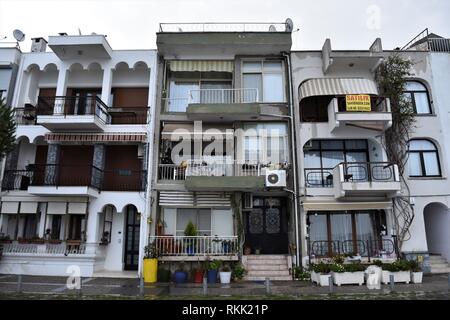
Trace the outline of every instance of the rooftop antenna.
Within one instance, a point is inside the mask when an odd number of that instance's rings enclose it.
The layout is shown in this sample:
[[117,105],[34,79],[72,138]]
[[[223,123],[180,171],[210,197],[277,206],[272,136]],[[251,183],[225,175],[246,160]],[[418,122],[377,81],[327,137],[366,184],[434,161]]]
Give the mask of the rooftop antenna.
[[81,30],[82,29],[78,28],[79,35],[81,36],[82,34]]
[[289,18],[287,18],[285,22],[286,28],[285,26],[285,31],[288,32],[292,32],[293,30],[294,25],[292,20]]
[[269,32],[276,32],[276,27],[274,25],[270,25],[269,28]]
[[19,42],[20,42],[24,41],[25,37],[25,34],[21,31],[19,29],[16,29],[13,31],[13,35],[15,39]]

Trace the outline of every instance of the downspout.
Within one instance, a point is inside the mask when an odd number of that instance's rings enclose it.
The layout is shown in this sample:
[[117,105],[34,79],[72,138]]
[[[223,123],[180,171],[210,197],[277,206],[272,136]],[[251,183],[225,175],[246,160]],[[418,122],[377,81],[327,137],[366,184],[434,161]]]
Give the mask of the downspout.
[[293,184],[294,210],[295,230],[296,252],[296,265],[301,266],[300,252],[299,227],[298,223],[299,219],[298,214],[299,214],[298,205],[298,195],[297,162],[296,151],[295,128],[295,114],[293,106],[292,70],[291,65],[290,54],[286,52],[282,52],[282,54],[285,58],[287,63],[288,72],[289,92],[289,110],[290,114],[289,121],[290,125],[291,145],[291,152],[293,167],[293,177],[294,179]]

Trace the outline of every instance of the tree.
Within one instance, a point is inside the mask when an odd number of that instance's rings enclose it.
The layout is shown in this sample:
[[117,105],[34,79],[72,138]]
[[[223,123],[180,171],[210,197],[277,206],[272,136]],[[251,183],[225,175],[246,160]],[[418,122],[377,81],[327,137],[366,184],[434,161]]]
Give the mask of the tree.
[[402,195],[398,196],[393,199],[393,210],[394,226],[398,241],[397,245],[400,250],[403,242],[408,240],[410,236],[409,229],[414,218],[414,209],[410,203],[410,196],[409,187],[404,177],[404,173],[408,158],[408,144],[410,139],[410,135],[415,123],[415,114],[410,100],[406,99],[403,93],[405,88],[406,80],[411,74],[412,61],[405,59],[397,53],[388,57],[380,66],[376,73],[377,80],[381,93],[390,99],[392,118],[392,126],[385,133],[384,146],[389,160],[398,166],[402,187]]
[[4,98],[0,98],[0,160],[4,158],[7,154],[13,150],[15,143],[15,134],[16,128],[14,120],[14,112],[10,106],[7,106]]

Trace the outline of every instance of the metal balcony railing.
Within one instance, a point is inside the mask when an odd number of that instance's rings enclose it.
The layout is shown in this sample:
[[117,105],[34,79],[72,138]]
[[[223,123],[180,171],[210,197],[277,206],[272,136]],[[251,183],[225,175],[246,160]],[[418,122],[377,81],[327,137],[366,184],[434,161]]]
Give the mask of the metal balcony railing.
[[101,121],[106,124],[112,123],[109,114],[107,105],[97,96],[70,96],[48,97],[38,96],[37,115],[50,115],[75,116],[94,115]]
[[159,33],[165,33],[163,32],[171,33],[194,32],[289,32],[289,26],[285,22],[263,23],[255,22],[257,23],[246,22],[242,23],[236,22],[229,23],[160,23]]
[[113,107],[108,109],[108,113],[110,114],[111,118],[111,125],[120,124],[145,124],[149,123],[149,107]]
[[[389,104],[389,99],[384,97],[371,97],[371,112],[387,113],[391,112],[390,103]],[[346,109],[346,100],[345,96],[339,96],[341,97],[337,97],[337,104],[338,108],[335,112],[348,112]]]
[[340,177],[342,182],[398,182],[399,179],[395,164],[387,162],[343,162],[336,167],[343,167],[343,175],[344,176]]
[[182,236],[163,235],[159,236],[149,236],[149,243],[153,243],[162,255],[163,256],[222,256],[237,255],[239,249],[238,238],[237,236]]

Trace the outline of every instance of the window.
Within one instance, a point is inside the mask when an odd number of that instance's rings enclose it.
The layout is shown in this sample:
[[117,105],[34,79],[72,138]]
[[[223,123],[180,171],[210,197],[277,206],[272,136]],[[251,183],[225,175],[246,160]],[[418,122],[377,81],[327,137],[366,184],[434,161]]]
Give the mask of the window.
[[408,160],[409,176],[412,177],[440,177],[441,173],[438,152],[436,146],[431,141],[427,140],[411,140],[409,143],[409,156]]
[[176,224],[176,234],[183,237],[185,229],[189,222],[192,222],[196,227],[198,235],[205,235],[207,236],[211,235],[211,209],[200,209],[190,208],[188,209],[177,209]]
[[287,144],[288,140],[286,123],[264,123],[252,124],[248,123],[243,126],[245,134],[244,139],[244,157],[245,161],[249,161],[261,163],[270,163],[275,164],[288,162],[288,148]]
[[[342,162],[356,162],[365,163],[369,161],[368,143],[367,140],[359,139],[361,140],[313,140],[309,145],[304,147],[304,156],[305,178],[307,187],[332,187],[332,174],[333,168]],[[364,166],[357,166],[352,169],[352,173],[359,177],[365,176],[367,171]]]
[[56,240],[60,239],[60,235],[62,219],[62,215],[51,215],[52,217],[51,228],[51,232],[50,236],[52,240]]
[[84,240],[82,236],[84,232],[85,216],[83,215],[70,215],[69,230],[68,240]]
[[300,106],[301,120],[303,122],[328,122],[328,106],[333,98],[332,96],[314,96],[310,97],[303,98],[300,102]]
[[244,61],[242,68],[242,86],[246,89],[258,89],[259,102],[284,102],[285,100],[283,74],[283,65],[282,61]]
[[430,101],[429,94],[426,87],[421,83],[417,81],[407,81],[405,87],[404,95],[407,99],[411,101],[415,114],[431,114]]
[[35,214],[25,214],[23,218],[24,223],[23,232],[23,238],[26,239],[30,239],[36,236],[37,222],[37,218]]

